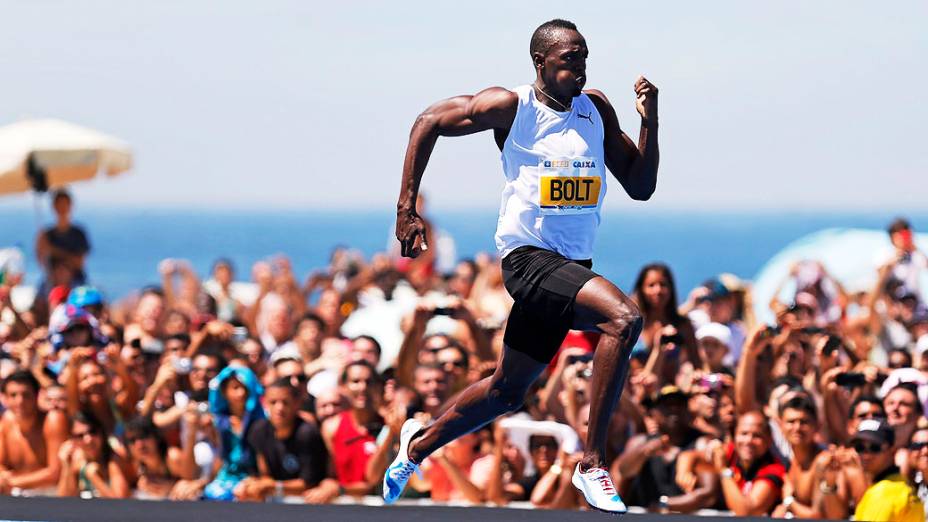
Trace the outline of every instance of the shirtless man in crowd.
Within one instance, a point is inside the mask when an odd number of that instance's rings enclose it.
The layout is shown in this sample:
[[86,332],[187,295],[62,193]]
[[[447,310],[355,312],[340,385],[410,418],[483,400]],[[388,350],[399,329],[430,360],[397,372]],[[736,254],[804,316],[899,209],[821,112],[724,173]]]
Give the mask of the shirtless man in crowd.
[[10,494],[13,489],[32,490],[55,487],[59,478],[60,464],[57,456],[60,445],[69,437],[69,428],[66,416],[61,410],[45,412],[38,408],[39,383],[29,371],[21,370],[13,373],[2,382],[2,400],[5,411],[0,419],[0,494]]

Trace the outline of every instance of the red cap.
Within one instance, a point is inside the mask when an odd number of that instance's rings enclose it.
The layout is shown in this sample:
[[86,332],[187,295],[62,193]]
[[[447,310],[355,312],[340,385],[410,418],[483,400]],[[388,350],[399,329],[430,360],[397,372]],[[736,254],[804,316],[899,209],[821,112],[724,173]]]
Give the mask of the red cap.
[[70,292],[70,288],[65,285],[60,285],[53,288],[49,293],[48,298],[50,309],[53,309],[63,302],[67,299]]

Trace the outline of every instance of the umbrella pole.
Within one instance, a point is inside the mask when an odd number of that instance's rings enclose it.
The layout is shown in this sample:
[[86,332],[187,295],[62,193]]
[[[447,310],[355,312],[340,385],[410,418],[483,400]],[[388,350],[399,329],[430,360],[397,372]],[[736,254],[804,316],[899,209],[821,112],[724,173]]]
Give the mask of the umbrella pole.
[[41,232],[42,228],[42,215],[40,197],[40,193],[33,191],[33,202],[35,221],[36,229],[37,233]]

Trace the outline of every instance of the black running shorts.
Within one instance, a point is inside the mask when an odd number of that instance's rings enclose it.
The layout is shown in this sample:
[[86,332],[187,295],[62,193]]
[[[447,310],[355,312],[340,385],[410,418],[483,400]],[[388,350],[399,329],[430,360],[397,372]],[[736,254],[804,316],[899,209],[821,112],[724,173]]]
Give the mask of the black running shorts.
[[514,300],[507,324],[504,339],[506,345],[525,354],[542,363],[548,364],[557,352],[573,322],[575,298],[584,284],[598,275],[591,270],[592,260],[570,260],[553,251],[530,246],[521,246],[510,253],[501,261],[504,283],[507,290]]

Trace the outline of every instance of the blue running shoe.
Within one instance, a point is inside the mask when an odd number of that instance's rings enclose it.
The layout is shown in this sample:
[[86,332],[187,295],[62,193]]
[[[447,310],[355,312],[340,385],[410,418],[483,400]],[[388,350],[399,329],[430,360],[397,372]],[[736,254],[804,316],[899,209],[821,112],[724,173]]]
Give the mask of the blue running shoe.
[[409,443],[413,436],[423,428],[422,423],[414,419],[409,419],[402,425],[400,436],[400,445],[398,454],[386,471],[383,484],[383,497],[386,504],[393,504],[401,495],[411,475],[418,470],[418,465],[410,460],[408,456],[408,449]]

